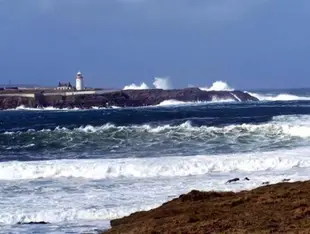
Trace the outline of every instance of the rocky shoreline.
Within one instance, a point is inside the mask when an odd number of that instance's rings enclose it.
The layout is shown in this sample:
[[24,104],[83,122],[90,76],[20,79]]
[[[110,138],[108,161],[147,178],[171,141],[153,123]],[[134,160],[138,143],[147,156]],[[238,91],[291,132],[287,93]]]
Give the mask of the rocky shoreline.
[[155,233],[219,233],[310,233],[310,181],[302,182],[287,183],[288,179],[284,179],[282,183],[260,187],[249,191],[242,191],[237,193],[231,192],[202,192],[194,190],[171,201],[170,201],[155,209],[148,211],[134,213],[127,217],[111,221],[111,229],[102,233],[105,234],[123,233],[129,234],[140,233],[138,234]]
[[133,107],[157,105],[166,100],[174,100],[187,102],[221,100],[233,100],[242,102],[247,101],[258,101],[258,99],[245,92],[239,91],[203,91],[198,88],[188,88],[184,89],[164,90],[159,89],[137,90],[122,90],[98,94],[87,94],[63,95],[55,93],[52,95],[45,95],[44,92],[38,92],[34,93],[34,97],[26,97],[19,93],[0,95],[0,109],[4,110],[7,109],[14,109],[20,106],[23,106],[29,108],[36,108],[53,107],[61,109],[66,108],[72,108],[89,109],[95,107],[109,107],[113,106],[124,107]]

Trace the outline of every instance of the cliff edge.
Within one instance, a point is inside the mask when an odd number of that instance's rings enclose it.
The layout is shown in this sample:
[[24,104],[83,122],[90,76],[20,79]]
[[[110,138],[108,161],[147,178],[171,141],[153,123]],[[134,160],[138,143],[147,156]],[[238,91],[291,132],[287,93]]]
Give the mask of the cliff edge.
[[305,182],[283,183],[265,186],[249,191],[244,191],[236,193],[230,192],[208,192],[192,191],[164,204],[158,208],[144,212],[138,212],[123,218],[110,221],[112,228],[102,234],[119,234],[124,233],[129,234],[140,233],[138,234],[151,233],[222,233],[310,233],[310,181]]

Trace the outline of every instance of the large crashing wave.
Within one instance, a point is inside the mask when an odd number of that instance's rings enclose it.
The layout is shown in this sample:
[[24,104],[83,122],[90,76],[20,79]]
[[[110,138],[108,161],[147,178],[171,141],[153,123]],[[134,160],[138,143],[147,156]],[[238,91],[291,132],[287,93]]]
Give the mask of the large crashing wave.
[[[173,88],[171,84],[170,79],[167,77],[162,78],[160,77],[155,77],[153,82],[153,86],[157,89],[165,89],[163,90],[171,89]],[[126,86],[122,89],[125,90],[137,90],[150,89],[150,87],[144,82],[143,81],[140,85],[134,84],[135,83]]]
[[139,85],[133,84],[135,83],[126,86],[122,89],[127,90],[138,90],[149,89],[149,86],[143,82],[144,83],[142,83]]
[[217,81],[215,82],[210,86],[212,87],[200,87],[201,90],[206,91],[233,91],[234,89],[229,86],[226,82],[221,81]]
[[[310,100],[310,96],[300,96],[292,94],[285,93],[271,94],[257,93],[244,91],[253,96],[257,98],[261,101],[289,101],[306,100]],[[210,86],[201,87],[198,89],[205,91],[234,91],[235,89],[230,86],[230,85],[223,81],[219,80],[220,81],[216,81]],[[163,78],[155,77],[154,79],[153,86],[157,89],[164,89],[164,90],[173,88],[169,79],[170,78]],[[150,85],[149,87],[144,81],[140,85],[132,84],[124,87],[124,90],[132,89],[137,90],[146,89],[150,89]],[[176,103],[175,101],[171,100],[168,101],[172,103],[175,105]],[[162,106],[167,105],[166,101]],[[224,101],[222,100],[213,100],[216,101]],[[184,104],[180,102],[179,104]],[[234,100],[229,100],[232,101]]]
[[[280,93],[274,94],[276,93],[271,94],[257,93],[244,91],[253,96],[257,98],[261,101],[289,101],[306,100],[310,100],[310,96],[300,96],[292,94],[284,93]],[[206,91],[234,91],[234,88],[233,88],[225,82],[223,81],[216,81],[209,87],[200,87],[201,90]]]

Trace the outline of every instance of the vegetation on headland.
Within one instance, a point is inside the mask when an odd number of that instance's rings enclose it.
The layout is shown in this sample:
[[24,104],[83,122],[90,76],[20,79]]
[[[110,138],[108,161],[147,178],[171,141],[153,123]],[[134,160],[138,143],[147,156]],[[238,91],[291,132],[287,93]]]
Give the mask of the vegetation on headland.
[[208,233],[310,233],[310,181],[304,182],[282,183],[260,187],[249,191],[242,191],[237,193],[231,192],[208,192],[192,191],[164,204],[158,208],[148,211],[134,213],[127,217],[110,221],[112,228],[104,232],[104,234],[124,233],[129,234],[137,233],[141,234],[148,233]]

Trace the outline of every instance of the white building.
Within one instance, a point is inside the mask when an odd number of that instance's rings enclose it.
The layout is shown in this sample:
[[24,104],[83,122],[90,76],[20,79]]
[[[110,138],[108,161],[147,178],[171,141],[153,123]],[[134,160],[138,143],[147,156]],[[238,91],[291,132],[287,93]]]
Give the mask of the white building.
[[79,91],[84,90],[84,78],[81,72],[78,72],[76,76],[76,90]]

